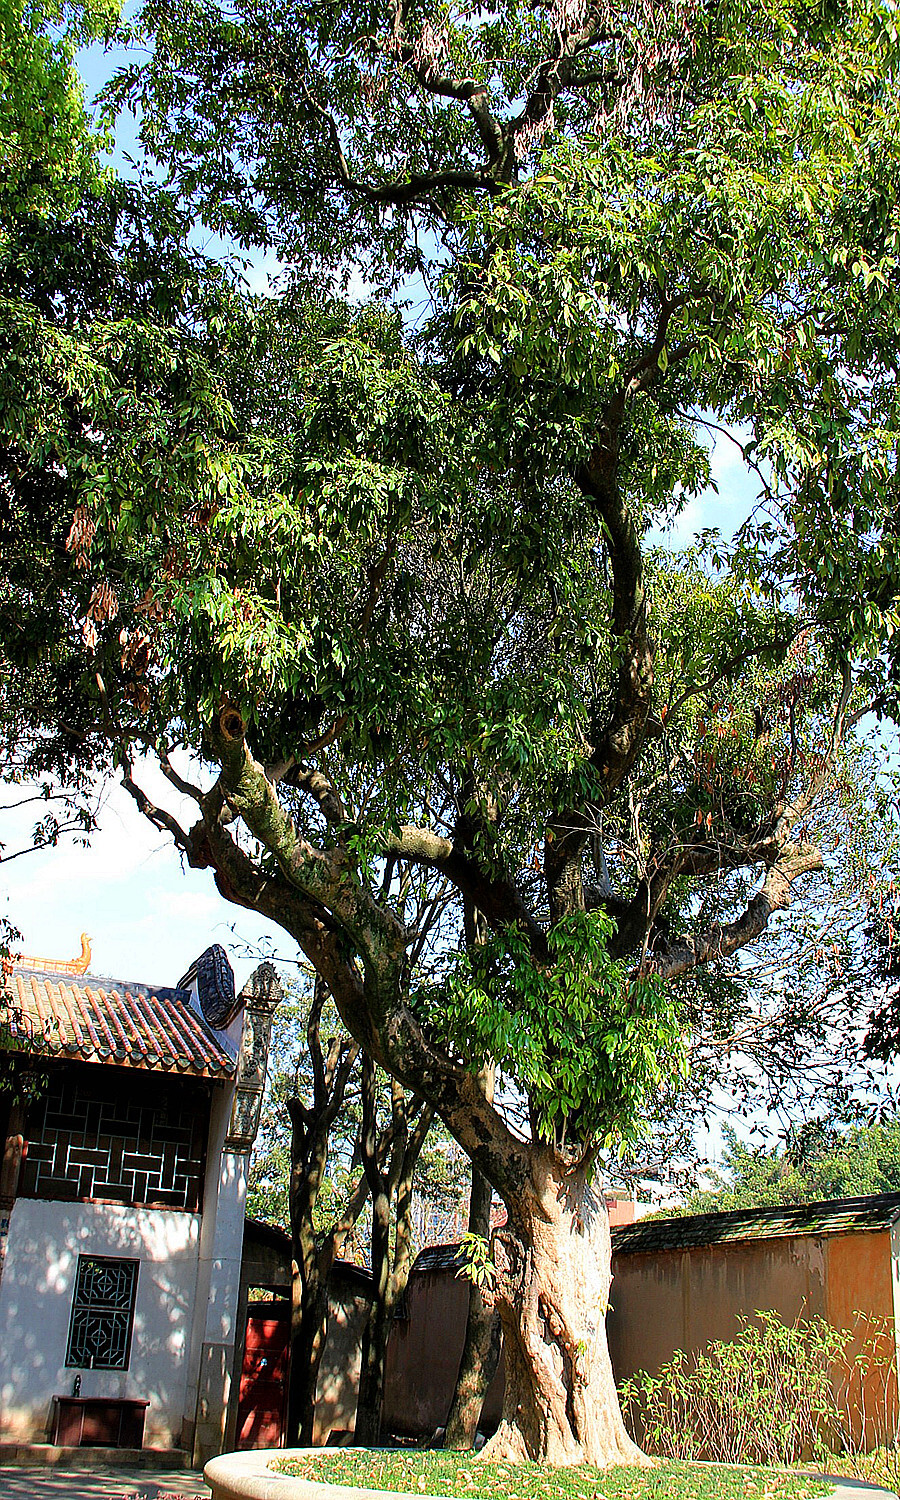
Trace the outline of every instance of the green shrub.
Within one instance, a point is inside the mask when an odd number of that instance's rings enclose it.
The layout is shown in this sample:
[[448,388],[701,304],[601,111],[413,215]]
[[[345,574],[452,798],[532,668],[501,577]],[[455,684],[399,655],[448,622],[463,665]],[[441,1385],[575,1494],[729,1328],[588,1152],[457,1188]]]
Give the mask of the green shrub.
[[792,1466],[802,1460],[824,1461],[830,1453],[858,1454],[873,1447],[896,1448],[897,1416],[894,1332],[891,1322],[858,1314],[853,1329],[838,1330],[820,1318],[802,1319],[787,1326],[774,1312],[759,1311],[754,1319],[742,1318],[742,1330],[734,1340],[711,1342],[704,1351],[689,1357],[680,1351],[655,1375],[639,1372],[626,1381],[620,1391],[625,1419],[649,1451],[669,1459]]

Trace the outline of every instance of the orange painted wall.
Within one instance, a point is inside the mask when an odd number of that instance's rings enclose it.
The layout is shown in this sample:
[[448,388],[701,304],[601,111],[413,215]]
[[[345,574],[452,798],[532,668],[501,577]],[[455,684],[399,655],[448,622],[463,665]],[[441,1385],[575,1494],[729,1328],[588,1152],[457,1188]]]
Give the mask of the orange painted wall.
[[[711,1340],[735,1338],[740,1329],[740,1315],[752,1316],[756,1310],[774,1310],[786,1324],[798,1317],[822,1316],[834,1327],[857,1332],[849,1342],[849,1363],[870,1332],[859,1322],[858,1313],[889,1321],[893,1329],[895,1268],[889,1231],[862,1234],[773,1238],[688,1249],[615,1256],[608,1331],[613,1368],[619,1382],[639,1370],[655,1373],[679,1348],[688,1354],[701,1351]],[[880,1345],[881,1368],[871,1372],[863,1391],[856,1376],[841,1382],[850,1427],[855,1438],[863,1425],[872,1428],[876,1407],[881,1420],[896,1421],[898,1413],[897,1350],[892,1330]]]
[[751,1316],[757,1310],[776,1309],[783,1321],[825,1313],[825,1259],[822,1238],[800,1237],[739,1242],[693,1249],[614,1256],[609,1329],[611,1359],[619,1381],[640,1369],[655,1373],[678,1348],[686,1352],[702,1349],[710,1340],[734,1338],[740,1332],[740,1314]]
[[[898,1412],[897,1353],[893,1319],[893,1268],[889,1230],[878,1233],[832,1237],[828,1243],[825,1316],[833,1326],[855,1331],[848,1351],[846,1376],[836,1383],[854,1440],[865,1430],[867,1446],[874,1440],[875,1431],[896,1427]],[[854,1356],[874,1334],[878,1347],[878,1367],[871,1369],[863,1386],[852,1366]],[[889,1326],[880,1333],[866,1318],[884,1322]]]

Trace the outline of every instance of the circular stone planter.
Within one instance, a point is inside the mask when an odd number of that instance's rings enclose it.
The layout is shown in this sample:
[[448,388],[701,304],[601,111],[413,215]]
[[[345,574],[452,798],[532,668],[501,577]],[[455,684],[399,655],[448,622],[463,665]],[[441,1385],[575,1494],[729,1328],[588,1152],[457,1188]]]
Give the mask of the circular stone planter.
[[[436,1500],[432,1497],[395,1491],[384,1491],[308,1480],[274,1472],[268,1466],[274,1460],[282,1461],[287,1458],[318,1457],[335,1450],[321,1448],[262,1449],[226,1454],[209,1461],[204,1468],[204,1476],[212,1490],[213,1500]],[[356,1451],[371,1452],[367,1448]]]
[[[277,1473],[268,1467],[272,1461],[288,1458],[318,1457],[332,1450],[320,1447],[311,1449],[262,1449],[226,1454],[209,1461],[204,1468],[204,1476],[212,1491],[213,1500],[441,1500],[441,1498],[412,1492],[388,1491],[314,1481]],[[832,1500],[897,1500],[892,1492],[867,1483],[820,1475],[833,1485]],[[366,1449],[356,1449],[360,1452],[371,1452]]]

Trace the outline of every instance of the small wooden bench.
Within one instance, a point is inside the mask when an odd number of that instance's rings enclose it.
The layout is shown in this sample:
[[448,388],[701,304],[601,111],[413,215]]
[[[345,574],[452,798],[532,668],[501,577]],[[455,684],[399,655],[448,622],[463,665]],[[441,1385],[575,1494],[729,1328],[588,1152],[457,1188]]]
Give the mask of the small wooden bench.
[[143,1432],[148,1399],[70,1396],[54,1395],[51,1444],[61,1446],[100,1446],[140,1449],[143,1445]]

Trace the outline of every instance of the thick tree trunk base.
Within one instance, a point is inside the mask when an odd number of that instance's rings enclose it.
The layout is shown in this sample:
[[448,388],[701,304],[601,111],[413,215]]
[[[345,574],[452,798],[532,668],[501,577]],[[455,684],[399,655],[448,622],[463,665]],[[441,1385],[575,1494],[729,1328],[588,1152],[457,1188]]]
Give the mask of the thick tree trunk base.
[[521,1430],[502,1421],[497,1431],[476,1456],[476,1461],[500,1463],[542,1462],[554,1467],[568,1467],[586,1464],[602,1469],[619,1465],[632,1467],[653,1468],[657,1462],[645,1453],[628,1437],[627,1432],[612,1434],[610,1445],[604,1449],[602,1458],[597,1456],[589,1457],[581,1445],[570,1446],[566,1443],[550,1444],[542,1457],[538,1457],[529,1450]]
[[557,1466],[590,1465],[604,1468],[616,1465],[650,1467],[654,1464],[629,1437],[622,1419],[607,1345],[605,1321],[609,1301],[611,1249],[608,1217],[603,1199],[593,1192],[582,1170],[570,1169],[548,1148],[532,1147],[531,1182],[521,1197],[508,1202],[509,1223],[494,1233],[494,1260],[498,1275],[497,1304],[503,1324],[506,1378],[503,1417],[499,1430],[481,1452],[481,1460],[515,1462],[528,1460]]

